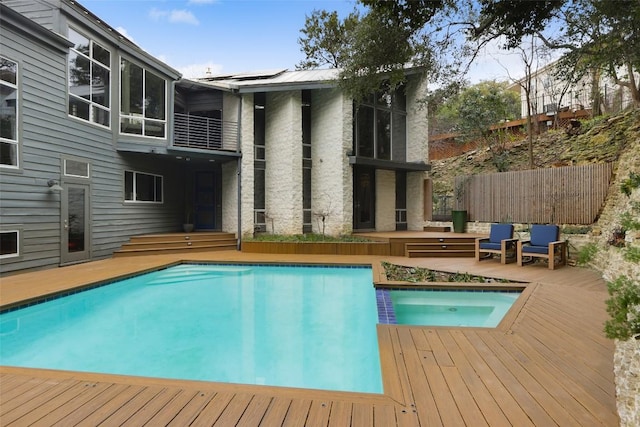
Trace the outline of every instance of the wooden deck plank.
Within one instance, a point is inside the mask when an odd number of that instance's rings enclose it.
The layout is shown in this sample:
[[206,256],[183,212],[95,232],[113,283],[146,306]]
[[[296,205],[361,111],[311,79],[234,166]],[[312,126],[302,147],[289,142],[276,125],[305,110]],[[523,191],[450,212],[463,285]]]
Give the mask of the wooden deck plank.
[[157,395],[163,391],[163,388],[152,386],[150,387],[146,387],[114,412],[102,422],[108,425],[122,425],[141,408],[154,398]]
[[305,426],[310,427],[327,427],[332,405],[333,404],[322,401],[314,400],[311,405],[305,424]]
[[283,424],[292,401],[291,399],[279,398],[274,398],[268,408],[262,421],[263,425],[270,426],[279,426]]
[[251,427],[260,425],[265,414],[270,405],[272,398],[264,395],[255,395],[246,409],[236,427]]
[[285,419],[282,425],[284,427],[303,427],[305,424],[308,416],[312,401],[308,399],[295,399],[290,406]]
[[171,389],[165,388],[154,397],[123,424],[125,426],[139,426],[144,425],[150,421],[155,415],[173,399],[175,398],[179,391],[178,389]]
[[184,407],[196,397],[201,392],[197,390],[190,389],[186,390],[182,390],[171,399],[167,405],[166,405],[159,411],[148,421],[147,425],[151,426],[158,425],[166,426],[182,411]]
[[[481,371],[476,371],[467,358],[473,358],[472,352],[467,353],[461,348],[455,340],[450,331],[440,331],[441,339],[444,345],[448,348],[455,366],[458,370],[464,385],[468,388],[469,392],[477,405],[484,419],[491,427],[508,426],[512,425],[495,400],[481,379]],[[518,425],[527,426],[520,417]]]
[[[385,325],[377,325],[385,396],[375,395],[179,381],[174,382],[130,377],[0,367],[0,414],[4,426],[6,413],[16,425],[25,420],[42,420],[53,425],[110,425],[114,423],[129,425],[219,425],[303,426],[307,425],[388,426],[475,425],[485,423],[491,426],[580,425],[618,426],[612,370],[613,343],[602,334],[602,324],[607,317],[604,305],[606,286],[598,272],[572,267],[563,267],[553,271],[538,265],[520,267],[487,261],[478,263],[471,259],[381,257],[248,254],[229,251],[181,255],[142,256],[131,259],[106,260],[4,278],[0,284],[2,307],[68,289],[183,261],[256,262],[348,263],[365,264],[384,260],[400,264],[538,283],[534,291],[508,328],[494,330],[466,328],[431,328]],[[88,393],[81,393],[77,384],[95,384]]]
[[90,401],[77,408],[52,425],[57,426],[74,426],[82,422],[91,414],[103,407],[116,396],[120,395],[131,386],[118,384],[109,384],[109,387],[93,399]]
[[[220,417],[216,421],[215,425],[224,426],[236,426],[247,408],[252,399],[252,395],[244,393],[238,393],[240,394],[235,394],[224,410]],[[190,425],[184,423],[174,425],[179,426]]]
[[203,409],[209,405],[217,394],[215,391],[206,390],[208,391],[199,391],[183,406],[177,414],[166,426],[176,426],[174,427],[189,425],[202,413]]
[[348,426],[352,424],[352,420],[353,404],[341,401],[339,402],[334,402],[331,406],[331,410],[329,416],[329,427],[337,427]]
[[357,426],[370,427],[374,427],[374,407],[371,405],[367,405],[360,403],[354,403],[352,411],[352,420],[351,425]]
[[71,398],[67,402],[63,402],[60,395],[55,400],[55,404],[49,405],[45,405],[37,410],[30,412],[29,417],[22,417],[19,422],[28,425],[36,422],[41,425],[45,425],[49,426],[54,424],[67,416],[82,407],[95,397],[108,389],[112,385],[105,383],[99,383],[89,384],[85,383],[83,387],[78,387],[75,393],[70,394]]
[[22,417],[28,415],[31,411],[35,411],[40,407],[72,387],[76,386],[81,382],[76,380],[68,380],[66,381],[58,382],[47,388],[43,392],[30,396],[25,395],[14,399],[9,403],[13,404],[8,408],[2,410],[2,420],[3,424],[8,425],[18,420]]
[[400,349],[408,371],[408,377],[413,395],[411,402],[417,409],[419,418],[424,421],[430,426],[439,426],[443,425],[443,417],[448,417],[451,415],[447,412],[452,408],[439,407],[438,402],[442,403],[447,390],[443,390],[436,393],[432,387],[433,376],[430,380],[429,374],[425,375],[421,358],[427,354],[431,354],[431,352],[426,351],[421,354],[415,349],[409,328],[398,328],[397,332],[398,336]]

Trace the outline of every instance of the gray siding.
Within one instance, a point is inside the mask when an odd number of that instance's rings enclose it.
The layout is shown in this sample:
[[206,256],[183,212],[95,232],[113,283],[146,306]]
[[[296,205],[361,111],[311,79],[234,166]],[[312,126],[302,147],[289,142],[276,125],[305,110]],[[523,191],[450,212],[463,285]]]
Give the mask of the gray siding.
[[[81,158],[91,164],[90,193],[91,259],[97,259],[109,256],[134,234],[178,231],[183,218],[184,192],[180,178],[184,173],[170,159],[146,155],[121,154],[116,149],[117,121],[118,105],[115,98],[110,109],[115,122],[111,130],[69,117],[67,113],[67,73],[66,52],[56,50],[22,33],[3,27],[0,48],[2,55],[19,63],[19,129],[21,166],[18,170],[0,169],[0,228],[22,230],[21,257],[1,259],[1,273],[23,270],[58,266],[61,258],[61,194],[49,191],[46,183],[50,179],[60,180],[62,185],[73,180],[62,176],[62,158]],[[124,170],[132,170],[164,176],[164,204],[132,204],[123,202]],[[116,70],[119,53],[112,45],[112,69]],[[112,85],[118,85],[117,74],[112,72]]]

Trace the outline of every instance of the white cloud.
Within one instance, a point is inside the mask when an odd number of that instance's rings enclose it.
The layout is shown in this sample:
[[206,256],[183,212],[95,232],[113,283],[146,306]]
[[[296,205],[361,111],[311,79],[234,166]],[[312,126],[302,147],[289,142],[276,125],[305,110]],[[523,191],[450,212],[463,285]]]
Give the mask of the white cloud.
[[214,75],[222,73],[223,66],[219,64],[215,64],[213,61],[209,61],[209,62],[197,64],[193,64],[182,67],[176,67],[179,72],[186,78],[200,78],[205,77],[209,74]]
[[153,20],[158,21],[163,21],[165,20],[171,23],[176,23],[194,25],[199,25],[199,21],[190,11],[186,10],[161,10],[156,8],[152,8],[149,13],[149,15]]
[[212,4],[218,1],[216,0],[189,0],[188,3],[189,4],[194,4],[198,5],[207,4]]
[[127,30],[123,27],[116,27],[115,29],[123,36],[127,38],[129,40],[134,43],[136,43],[134,39],[131,35],[129,35]]

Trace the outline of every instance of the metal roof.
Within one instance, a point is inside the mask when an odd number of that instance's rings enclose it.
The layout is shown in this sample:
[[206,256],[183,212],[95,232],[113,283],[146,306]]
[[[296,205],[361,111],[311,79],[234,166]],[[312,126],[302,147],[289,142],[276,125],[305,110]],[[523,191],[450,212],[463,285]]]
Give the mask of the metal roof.
[[230,74],[206,77],[193,80],[200,83],[223,90],[229,90],[239,92],[258,92],[279,91],[291,89],[306,89],[329,88],[337,86],[337,82],[339,71],[338,69],[318,69],[312,70],[290,71],[286,69],[278,69],[244,73]]

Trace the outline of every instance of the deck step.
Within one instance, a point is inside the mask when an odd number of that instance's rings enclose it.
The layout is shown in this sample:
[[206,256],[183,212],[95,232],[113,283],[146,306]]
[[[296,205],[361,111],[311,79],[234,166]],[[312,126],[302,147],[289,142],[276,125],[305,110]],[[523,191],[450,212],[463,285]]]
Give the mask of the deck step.
[[410,258],[427,257],[475,257],[475,239],[469,238],[440,238],[438,239],[430,239],[420,242],[409,242],[405,244],[405,256]]
[[201,232],[195,232],[191,233],[181,233],[135,236],[134,236],[117,251],[112,255],[116,257],[161,254],[171,254],[198,251],[210,251],[237,250],[237,244],[235,235],[231,233]]
[[431,257],[432,258],[467,257],[475,257],[475,251],[463,250],[456,250],[450,249],[446,250],[434,249],[432,250],[415,250],[407,251],[406,257],[411,258]]

